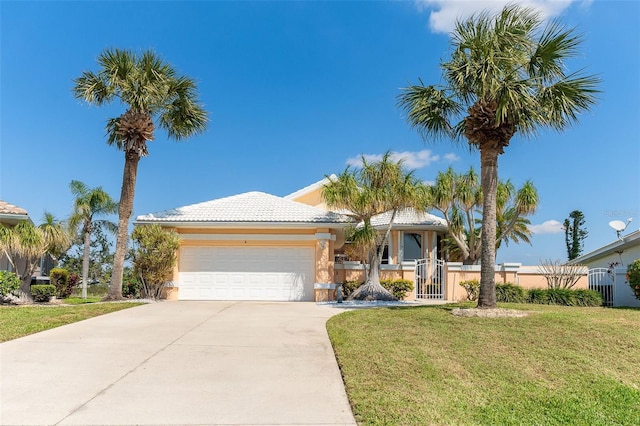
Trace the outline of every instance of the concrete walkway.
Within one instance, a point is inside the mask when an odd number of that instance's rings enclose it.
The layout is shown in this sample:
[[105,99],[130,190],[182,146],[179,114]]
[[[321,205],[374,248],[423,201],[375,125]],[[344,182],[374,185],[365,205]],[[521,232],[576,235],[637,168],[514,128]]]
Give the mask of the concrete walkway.
[[326,319],[344,310],[307,303],[224,302],[164,302],[128,309],[0,344],[0,425],[355,425],[325,327]]

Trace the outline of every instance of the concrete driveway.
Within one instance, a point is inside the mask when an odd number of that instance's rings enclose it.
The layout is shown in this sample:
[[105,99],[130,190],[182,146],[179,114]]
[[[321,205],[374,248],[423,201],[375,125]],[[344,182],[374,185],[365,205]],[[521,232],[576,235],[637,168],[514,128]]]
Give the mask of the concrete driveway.
[[0,425],[267,425],[351,425],[355,424],[325,327],[327,318],[342,311],[311,303],[227,302],[164,302],[128,309],[0,344]]

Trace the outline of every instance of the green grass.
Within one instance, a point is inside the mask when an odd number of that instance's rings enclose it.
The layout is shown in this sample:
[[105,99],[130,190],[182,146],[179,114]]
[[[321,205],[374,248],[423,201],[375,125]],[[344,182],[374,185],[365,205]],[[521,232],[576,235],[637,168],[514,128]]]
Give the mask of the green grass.
[[88,297],[85,299],[80,298],[82,297],[67,297],[69,298],[62,299],[61,302],[65,304],[76,305],[92,303],[100,302],[103,299],[100,297]]
[[581,308],[534,305],[503,304],[499,306],[537,312],[527,317],[487,319],[457,317],[450,314],[451,306],[435,306],[355,310],[331,318],[327,326],[345,382],[347,392],[357,421],[366,425],[561,425],[640,425],[640,309]]
[[0,307],[0,342],[6,341],[53,328],[101,315],[141,305],[138,303],[101,303],[99,304],[83,304],[75,306],[4,306]]

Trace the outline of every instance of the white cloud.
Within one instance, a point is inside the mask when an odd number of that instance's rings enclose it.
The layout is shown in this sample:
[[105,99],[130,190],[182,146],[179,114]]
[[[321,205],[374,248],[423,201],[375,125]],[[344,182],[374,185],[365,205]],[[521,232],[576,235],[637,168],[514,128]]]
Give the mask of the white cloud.
[[[391,160],[396,161],[403,160],[406,167],[410,169],[419,169],[428,166],[432,163],[437,161],[440,159],[440,155],[435,155],[429,150],[422,150],[415,152],[408,151],[400,152],[391,152]],[[367,162],[381,161],[383,154],[363,154],[364,157]],[[362,156],[347,159],[347,165],[357,167],[362,165]]]
[[[473,14],[486,10],[493,12],[499,12],[505,5],[513,2],[513,0],[479,0],[475,1],[465,0],[416,0],[416,5],[420,11],[430,11],[429,24],[431,31],[438,33],[450,33],[454,28],[456,20],[467,18]],[[517,2],[519,5],[532,8],[540,12],[542,19],[547,19],[559,16],[563,11],[569,7],[574,0],[522,0]]]
[[562,223],[555,220],[548,220],[541,224],[535,225],[529,225],[528,228],[533,234],[553,234],[562,233],[564,230]]
[[454,153],[448,153],[443,156],[444,159],[450,162],[455,162],[460,160],[460,157]]

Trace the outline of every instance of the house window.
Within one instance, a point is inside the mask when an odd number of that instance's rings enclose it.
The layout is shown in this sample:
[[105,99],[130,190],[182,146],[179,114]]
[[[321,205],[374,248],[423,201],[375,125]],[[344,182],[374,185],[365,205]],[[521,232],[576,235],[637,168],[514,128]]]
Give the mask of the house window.
[[390,263],[389,258],[389,245],[387,244],[386,243],[383,250],[383,254],[381,263],[384,264],[388,264]]
[[423,258],[422,239],[422,234],[405,232],[403,238],[403,260],[406,261],[418,260]]

